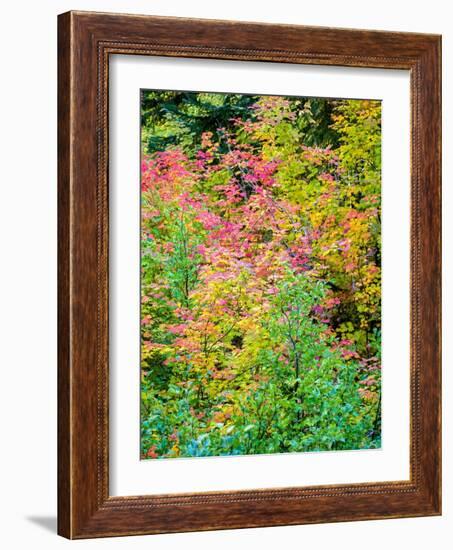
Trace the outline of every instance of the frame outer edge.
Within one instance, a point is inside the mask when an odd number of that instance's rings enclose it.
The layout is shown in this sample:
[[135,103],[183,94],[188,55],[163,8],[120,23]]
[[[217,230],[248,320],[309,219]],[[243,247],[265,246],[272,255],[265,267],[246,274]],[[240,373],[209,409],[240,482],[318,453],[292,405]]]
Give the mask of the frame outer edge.
[[437,149],[438,176],[438,183],[440,195],[439,214],[440,218],[439,223],[439,246],[440,250],[439,271],[439,310],[438,314],[439,332],[438,370],[439,386],[438,421],[437,427],[438,431],[438,451],[439,455],[438,460],[439,475],[438,486],[438,511],[441,516],[443,512],[443,499],[442,478],[443,474],[442,447],[442,349],[443,345],[442,338],[442,263],[442,187],[443,182],[442,177],[442,52],[443,48],[442,39],[442,34],[437,39],[437,53],[438,87],[437,92],[439,113],[438,114],[438,127],[439,131]]
[[436,515],[442,515],[442,367],[441,359],[442,347],[442,172],[441,168],[442,128],[442,37],[438,36],[428,54],[425,62],[426,66],[426,71],[430,76],[430,83],[432,95],[427,94],[425,114],[427,130],[425,135],[426,147],[430,161],[426,169],[427,173],[426,178],[432,185],[430,196],[432,204],[431,209],[427,210],[427,214],[431,219],[432,242],[431,251],[431,259],[428,263],[432,280],[431,298],[432,318],[432,357],[426,368],[432,368],[431,379],[428,389],[432,407],[432,430],[426,425],[426,431],[432,438],[425,448],[432,449],[432,456],[426,461],[431,467],[428,475],[433,512]]
[[58,16],[58,171],[58,334],[58,499],[58,521],[57,530],[58,534],[67,538],[72,538],[72,488],[71,439],[72,435],[71,422],[71,339],[70,335],[71,323],[70,251],[71,215],[70,199],[71,191],[71,110],[72,91],[71,86],[72,76],[71,49],[72,15],[68,12]]

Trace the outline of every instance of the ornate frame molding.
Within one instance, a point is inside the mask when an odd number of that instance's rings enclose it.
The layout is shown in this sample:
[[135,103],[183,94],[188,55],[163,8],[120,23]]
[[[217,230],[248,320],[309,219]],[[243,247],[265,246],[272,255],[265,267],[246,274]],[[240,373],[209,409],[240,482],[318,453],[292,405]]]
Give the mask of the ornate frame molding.
[[[69,538],[76,538],[352,520],[440,514],[440,394],[440,182],[440,37],[431,35],[246,23],[79,12],[69,12],[59,16],[59,400],[59,533]],[[386,68],[411,70],[411,404],[411,479],[407,481],[244,491],[110,498],[108,485],[108,59],[111,54],[186,57]]]

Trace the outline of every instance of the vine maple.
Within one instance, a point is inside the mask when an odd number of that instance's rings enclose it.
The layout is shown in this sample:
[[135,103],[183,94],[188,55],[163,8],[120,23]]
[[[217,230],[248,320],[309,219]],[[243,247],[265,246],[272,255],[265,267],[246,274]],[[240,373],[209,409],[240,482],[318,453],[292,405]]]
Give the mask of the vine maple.
[[142,376],[141,399],[142,457],[147,458],[223,455],[372,448],[380,446],[380,101],[340,100],[145,91],[143,99],[142,220],[141,248],[142,252]]

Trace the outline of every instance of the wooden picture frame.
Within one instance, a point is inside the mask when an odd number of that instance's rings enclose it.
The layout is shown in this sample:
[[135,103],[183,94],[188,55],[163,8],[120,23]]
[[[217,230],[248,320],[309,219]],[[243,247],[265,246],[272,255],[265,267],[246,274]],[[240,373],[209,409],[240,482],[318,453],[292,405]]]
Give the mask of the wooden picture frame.
[[[440,79],[441,39],[437,35],[340,29],[81,12],[69,12],[59,16],[58,27],[59,64],[58,69],[58,210],[59,299],[58,320],[58,533],[68,538],[81,538],[251,527],[433,515],[441,514],[441,380],[440,376],[441,240],[441,84]],[[166,495],[123,497],[109,496],[109,454],[108,395],[109,378],[108,305],[108,85],[109,81],[108,60],[111,54],[190,57],[410,70],[411,89],[411,353],[410,366],[411,440],[409,481]]]

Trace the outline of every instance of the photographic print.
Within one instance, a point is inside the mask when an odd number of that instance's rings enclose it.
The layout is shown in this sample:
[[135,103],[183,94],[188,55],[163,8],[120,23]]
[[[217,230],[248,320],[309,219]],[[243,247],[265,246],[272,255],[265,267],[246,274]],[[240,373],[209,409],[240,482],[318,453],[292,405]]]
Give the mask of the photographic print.
[[381,104],[378,100],[250,95],[223,93],[141,90],[141,459],[153,459],[372,449],[381,447]]

